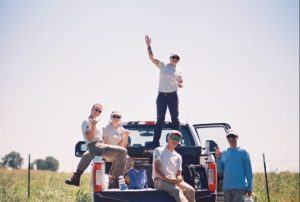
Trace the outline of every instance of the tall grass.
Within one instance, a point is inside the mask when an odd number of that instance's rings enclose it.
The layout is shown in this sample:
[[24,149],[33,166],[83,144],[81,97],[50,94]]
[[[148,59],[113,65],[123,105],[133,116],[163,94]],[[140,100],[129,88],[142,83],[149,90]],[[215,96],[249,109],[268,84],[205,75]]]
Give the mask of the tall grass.
[[[278,173],[274,172],[270,172],[269,174],[268,172],[268,179],[270,198],[272,202],[298,202],[300,201],[299,194],[299,185],[300,187],[299,180],[299,173],[283,172]],[[257,197],[259,202],[260,201],[267,201],[267,197],[265,185],[265,178],[264,173],[256,173],[254,176],[254,193]]]
[[72,175],[70,174],[59,173],[47,171],[31,171],[31,187],[30,200],[27,200],[27,170],[8,170],[0,169],[0,201],[6,202],[25,201],[66,201],[78,201],[82,202],[87,201],[91,201],[90,187],[89,180],[89,175],[83,175],[81,182],[81,188],[67,185],[63,181]]
[[[10,170],[0,169],[0,202],[35,201],[59,201],[63,202],[72,201],[77,201],[82,202],[91,201],[90,184],[90,178],[89,174],[83,175],[80,187],[68,186],[63,181],[72,175],[68,173],[59,173],[47,171],[31,171],[31,197],[29,201],[27,198],[27,170]],[[279,173],[272,172],[268,173],[271,202],[299,202],[299,173],[283,172]],[[254,194],[258,201],[267,201],[267,197],[265,189],[264,173],[256,173],[254,176]]]

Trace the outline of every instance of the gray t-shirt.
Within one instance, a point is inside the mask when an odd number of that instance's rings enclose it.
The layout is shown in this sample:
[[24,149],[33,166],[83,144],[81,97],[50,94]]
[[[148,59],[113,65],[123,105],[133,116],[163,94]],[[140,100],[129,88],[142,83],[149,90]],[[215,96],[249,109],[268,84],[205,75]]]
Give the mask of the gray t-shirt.
[[175,151],[172,152],[167,149],[165,145],[164,147],[160,147],[156,148],[153,152],[153,167],[152,176],[154,180],[157,176],[158,177],[155,172],[154,165],[154,161],[156,160],[160,160],[161,162],[161,170],[163,175],[173,178],[176,178],[177,171],[182,171],[182,158],[180,154],[179,154]]
[[161,92],[167,93],[174,92],[178,90],[178,88],[176,84],[177,82],[175,81],[179,80],[182,80],[182,76],[181,76],[179,71],[175,67],[170,64],[165,65],[164,63],[160,62],[157,65],[160,70],[159,82],[159,86],[158,91]]
[[102,136],[100,131],[97,126],[96,124],[96,133],[94,137],[91,141],[87,139],[86,132],[90,131],[92,127],[91,123],[91,119],[89,117],[88,119],[83,121],[81,126],[83,134],[83,137],[85,141],[87,144],[99,141],[101,142],[102,140]]
[[115,128],[110,124],[108,124],[103,130],[103,139],[106,144],[116,145],[120,145],[121,141],[122,141],[124,132],[126,130],[121,126]]

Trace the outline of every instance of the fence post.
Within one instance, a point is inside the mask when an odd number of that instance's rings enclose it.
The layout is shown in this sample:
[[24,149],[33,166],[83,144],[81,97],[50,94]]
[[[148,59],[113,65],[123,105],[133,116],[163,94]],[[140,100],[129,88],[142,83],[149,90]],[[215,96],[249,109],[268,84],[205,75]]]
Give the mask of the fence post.
[[28,198],[30,198],[30,168],[31,170],[30,165],[30,155],[29,153],[28,162]]
[[266,166],[265,158],[265,154],[263,152],[263,158],[264,168],[265,180],[266,188],[267,192],[268,202],[270,202],[269,190],[268,183],[267,173]]

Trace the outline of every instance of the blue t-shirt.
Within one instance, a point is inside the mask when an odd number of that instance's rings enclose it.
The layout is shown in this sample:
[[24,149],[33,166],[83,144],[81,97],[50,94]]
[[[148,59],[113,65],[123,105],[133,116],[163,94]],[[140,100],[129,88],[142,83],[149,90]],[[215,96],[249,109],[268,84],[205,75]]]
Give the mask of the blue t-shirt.
[[224,191],[234,189],[238,189],[252,191],[253,185],[252,186],[253,181],[253,177],[251,164],[249,155],[247,151],[238,147],[236,148],[229,148],[221,153],[221,158],[217,159],[218,171],[219,173],[223,173],[224,177],[223,188]]

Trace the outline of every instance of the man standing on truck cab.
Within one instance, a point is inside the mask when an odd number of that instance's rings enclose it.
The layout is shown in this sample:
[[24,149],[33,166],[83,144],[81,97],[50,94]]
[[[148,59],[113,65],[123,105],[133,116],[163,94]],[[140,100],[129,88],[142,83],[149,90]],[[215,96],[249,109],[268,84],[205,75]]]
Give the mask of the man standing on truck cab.
[[247,151],[237,146],[238,134],[232,130],[227,131],[227,140],[230,146],[230,147],[221,153],[219,148],[216,149],[216,159],[218,167],[218,172],[223,173],[224,179],[223,185],[224,197],[224,202],[244,202],[243,196],[248,195],[246,196],[251,196],[253,187],[252,183],[253,179],[252,169],[249,155]]
[[180,71],[176,70],[176,66],[180,59],[179,55],[175,54],[171,54],[169,63],[165,64],[157,59],[154,58],[153,53],[151,47],[151,39],[147,34],[145,37],[145,41],[147,45],[148,53],[150,59],[160,70],[158,94],[156,102],[157,110],[157,120],[154,132],[154,136],[152,146],[159,146],[159,142],[163,126],[165,119],[165,114],[168,106],[171,117],[172,127],[176,130],[180,130],[180,123],[178,117],[179,113],[178,106],[178,97],[177,92],[178,88],[183,88],[183,81]]
[[169,136],[167,138],[168,142],[167,146],[161,147],[156,148],[153,153],[153,167],[152,176],[154,181],[154,185],[156,189],[168,192],[177,202],[195,202],[195,192],[194,188],[185,182],[184,182],[181,174],[182,170],[182,159],[181,155],[174,150],[179,143],[182,137],[182,135],[179,131],[175,130],[170,132]]

